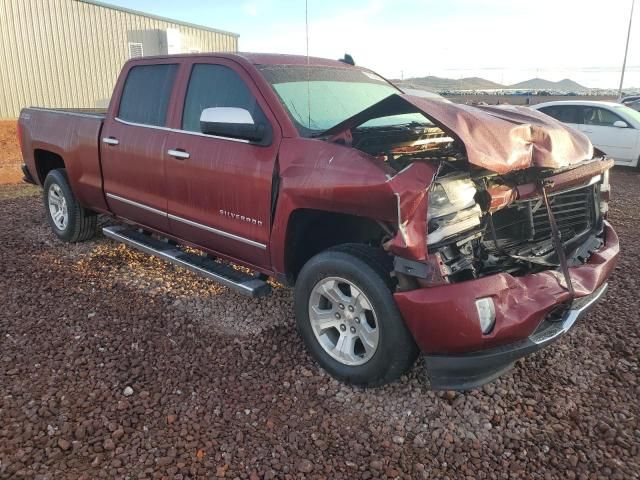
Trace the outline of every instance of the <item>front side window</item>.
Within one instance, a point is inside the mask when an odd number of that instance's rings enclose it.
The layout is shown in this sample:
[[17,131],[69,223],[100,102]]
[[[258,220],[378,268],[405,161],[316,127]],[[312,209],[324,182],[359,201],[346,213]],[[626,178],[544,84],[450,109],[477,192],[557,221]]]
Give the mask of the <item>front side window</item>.
[[[309,137],[323,132],[371,106],[392,95],[401,93],[392,85],[379,76],[367,71],[346,67],[283,65],[257,65],[258,69],[272,86],[301,135]],[[413,123],[428,124],[428,120],[420,113],[389,116],[371,119],[360,127],[381,127]]]
[[193,68],[190,78],[183,111],[182,129],[187,131],[200,132],[200,118],[203,110],[207,108],[220,107],[233,107],[245,109],[251,114],[255,123],[266,123],[266,120],[255,98],[241,77],[232,69],[223,65],[207,64],[196,64]]
[[118,118],[131,122],[155,126],[164,126],[172,90],[178,68],[178,64],[159,64],[157,65],[145,65],[133,67],[129,72],[125,82],[119,108]]
[[616,114],[606,109],[598,107],[586,107],[585,110],[584,122],[588,125],[603,126],[612,126],[617,121],[623,120]]

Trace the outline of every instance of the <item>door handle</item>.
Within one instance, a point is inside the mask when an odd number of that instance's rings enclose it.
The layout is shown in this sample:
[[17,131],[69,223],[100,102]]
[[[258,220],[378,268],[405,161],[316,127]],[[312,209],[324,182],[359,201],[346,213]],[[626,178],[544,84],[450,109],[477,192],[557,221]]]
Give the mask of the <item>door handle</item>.
[[118,145],[119,143],[119,142],[116,138],[112,137],[105,137],[102,139],[103,143],[110,145]]
[[181,149],[170,149],[166,152],[171,156],[175,158],[182,160],[190,158],[190,154],[187,152]]

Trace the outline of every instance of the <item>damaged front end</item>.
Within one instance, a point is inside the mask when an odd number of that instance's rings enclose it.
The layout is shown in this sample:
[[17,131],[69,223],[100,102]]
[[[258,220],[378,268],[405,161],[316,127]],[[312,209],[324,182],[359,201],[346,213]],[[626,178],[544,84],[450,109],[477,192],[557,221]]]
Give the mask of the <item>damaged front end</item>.
[[[608,172],[614,162],[594,154],[593,147],[584,135],[537,111],[522,107],[473,107],[402,95],[393,95],[324,133],[331,141],[347,144],[378,159],[396,172],[388,181],[398,203],[398,222],[396,235],[386,243],[385,248],[395,254],[396,271],[401,289],[407,290],[475,279],[502,272],[518,276],[559,268],[565,275],[566,286],[572,290],[567,268],[582,264],[603,245],[604,221],[609,193]],[[421,112],[427,122],[383,127],[366,127],[372,118]]]
[[[354,147],[378,159],[391,172],[387,183],[397,201],[397,225],[383,247],[393,254],[398,285],[394,297],[405,322],[425,356],[432,388],[465,389],[482,385],[506,371],[514,361],[553,342],[562,335],[604,295],[619,252],[618,238],[606,219],[610,189],[608,173],[614,162],[595,151],[586,136],[539,112],[522,107],[470,107],[395,94],[328,131],[331,140]],[[374,117],[418,112],[422,112],[428,123],[364,128],[358,126]]]
[[594,159],[578,168],[587,175],[567,183],[557,171],[532,168],[504,175],[498,175],[484,171],[462,173],[444,163],[430,188],[427,215],[427,249],[432,260],[430,264],[433,271],[417,282],[422,286],[456,282],[504,272],[517,276],[533,273],[552,268],[560,268],[564,274],[565,268],[584,264],[593,252],[601,248],[604,242],[603,235],[609,188],[607,171],[613,164],[611,160]]

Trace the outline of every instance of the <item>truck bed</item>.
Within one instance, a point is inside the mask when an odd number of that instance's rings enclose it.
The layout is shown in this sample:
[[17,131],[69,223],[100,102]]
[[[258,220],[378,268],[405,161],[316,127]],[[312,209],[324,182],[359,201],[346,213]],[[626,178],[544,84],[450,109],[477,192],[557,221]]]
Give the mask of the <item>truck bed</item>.
[[96,109],[68,109],[35,107],[23,109],[18,121],[25,163],[31,176],[38,184],[42,185],[49,168],[65,168],[75,195],[81,204],[99,210],[106,210],[107,207],[102,189],[102,181],[100,159],[100,135],[106,114],[106,110]]

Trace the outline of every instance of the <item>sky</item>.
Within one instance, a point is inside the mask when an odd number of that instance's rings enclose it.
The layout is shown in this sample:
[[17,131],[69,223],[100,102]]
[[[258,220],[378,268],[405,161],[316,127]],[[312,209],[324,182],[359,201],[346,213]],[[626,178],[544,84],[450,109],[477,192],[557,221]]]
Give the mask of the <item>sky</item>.
[[[504,84],[510,84],[536,77],[557,81],[568,77],[590,88],[618,88],[632,0],[349,0],[309,0],[309,55],[339,59],[346,52],[352,55],[357,64],[371,68],[387,78],[405,78],[431,75],[449,78],[480,77]],[[238,33],[240,51],[306,54],[305,18],[305,0],[103,0],[104,2],[180,20]],[[624,87],[640,87],[640,0],[635,7]]]

